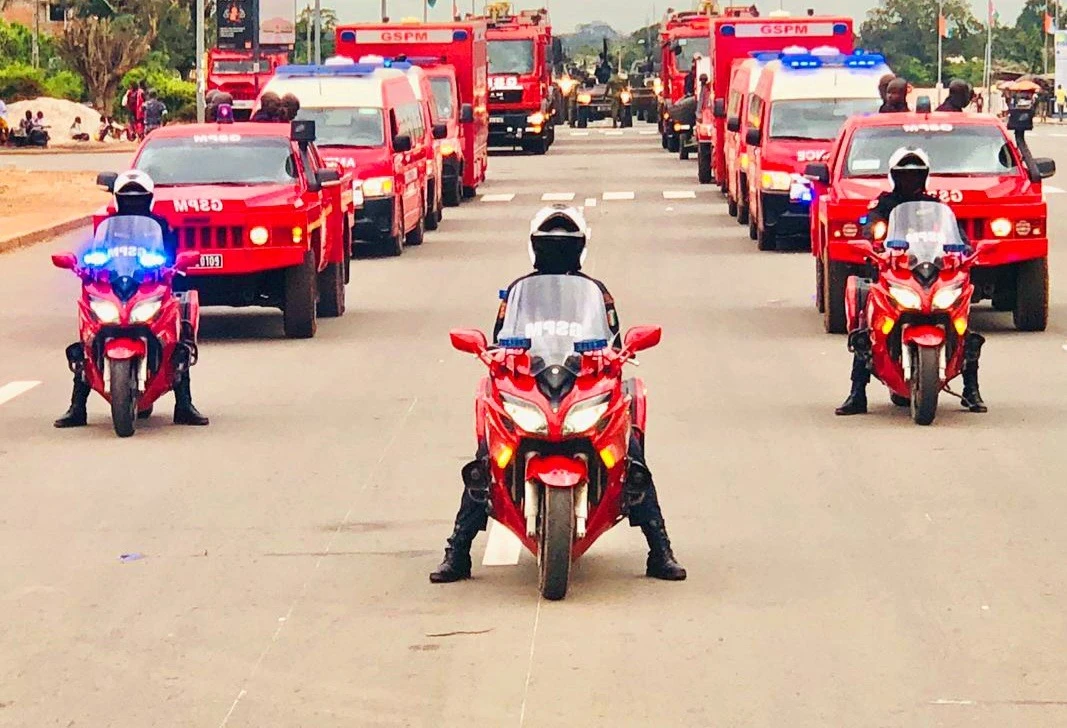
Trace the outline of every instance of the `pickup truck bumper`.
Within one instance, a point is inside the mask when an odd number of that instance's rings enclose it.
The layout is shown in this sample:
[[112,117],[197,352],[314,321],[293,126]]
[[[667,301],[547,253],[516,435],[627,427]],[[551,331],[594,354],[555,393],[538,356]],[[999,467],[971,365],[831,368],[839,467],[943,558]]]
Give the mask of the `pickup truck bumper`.
[[810,237],[810,225],[811,203],[791,201],[788,192],[765,192],[760,192],[760,206],[762,213],[762,221],[766,229],[775,233],[778,237]]
[[395,228],[395,209],[394,198],[370,198],[365,200],[362,208],[357,209],[356,214],[354,233],[355,239],[362,242],[381,242],[390,238]]
[[531,112],[508,112],[494,113],[490,115],[489,134],[489,146],[517,146],[525,139],[531,138],[536,139],[545,135],[548,127],[546,122],[539,132],[534,132],[528,124],[528,118]]

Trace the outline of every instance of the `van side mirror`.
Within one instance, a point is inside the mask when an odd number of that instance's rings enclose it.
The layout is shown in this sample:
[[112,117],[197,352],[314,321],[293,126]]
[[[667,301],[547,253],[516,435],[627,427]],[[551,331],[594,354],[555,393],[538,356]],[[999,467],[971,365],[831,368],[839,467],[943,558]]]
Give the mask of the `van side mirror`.
[[290,136],[291,140],[302,144],[306,144],[314,142],[316,138],[316,129],[314,120],[292,120],[291,125]]
[[320,186],[331,183],[339,182],[341,178],[340,172],[336,169],[327,168],[323,169],[319,169],[316,173],[316,178]]
[[824,185],[829,185],[830,181],[830,173],[829,166],[825,163],[820,162],[818,163],[810,163],[806,165],[804,176],[809,179]]
[[472,104],[466,103],[461,106],[460,115],[460,123],[474,123],[474,110]]
[[726,118],[726,110],[725,99],[719,98],[714,100],[713,109],[713,116],[717,119],[722,119]]
[[433,133],[433,138],[436,140],[441,140],[447,137],[448,133],[448,128],[447,124],[440,123],[434,126],[432,131]]
[[753,128],[749,128],[746,134],[746,145],[753,147],[759,147],[761,144],[761,133],[759,129]]
[[115,172],[100,172],[97,177],[96,182],[97,186],[105,188],[109,192],[114,192],[114,184],[119,174]]
[[734,117],[727,120],[726,125],[727,130],[731,132],[739,132],[740,128],[740,117]]
[[1056,165],[1055,160],[1048,158],[1034,158],[1034,165],[1038,173],[1038,179],[1032,179],[1031,181],[1035,182],[1052,177],[1056,174]]
[[73,270],[77,267],[78,259],[74,253],[67,252],[63,253],[55,254],[51,256],[53,265],[57,268],[67,270]]
[[413,149],[413,145],[411,137],[405,134],[395,136],[393,141],[394,151],[398,153],[404,153],[409,152]]
[[184,272],[191,268],[198,266],[200,261],[200,253],[196,251],[183,251],[178,254],[175,261],[174,267],[175,271]]

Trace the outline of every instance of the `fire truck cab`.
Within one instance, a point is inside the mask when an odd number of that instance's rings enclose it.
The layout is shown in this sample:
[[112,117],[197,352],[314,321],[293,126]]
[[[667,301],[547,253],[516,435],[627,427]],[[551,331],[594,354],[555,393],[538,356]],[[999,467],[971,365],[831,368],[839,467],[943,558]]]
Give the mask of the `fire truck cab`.
[[249,120],[253,106],[261,90],[273,75],[277,67],[288,63],[289,55],[287,51],[269,52],[261,52],[258,73],[252,50],[228,50],[215,48],[209,51],[207,66],[207,90],[216,90],[232,95],[235,120]]

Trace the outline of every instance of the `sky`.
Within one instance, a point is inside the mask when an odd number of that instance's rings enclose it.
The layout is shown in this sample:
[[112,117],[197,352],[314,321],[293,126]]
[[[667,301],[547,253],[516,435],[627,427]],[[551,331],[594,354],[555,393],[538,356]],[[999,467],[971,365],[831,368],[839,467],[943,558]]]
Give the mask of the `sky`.
[[[619,31],[628,32],[645,25],[648,19],[656,20],[668,6],[685,10],[694,4],[689,0],[658,0],[654,3],[647,0],[513,0],[513,6],[517,9],[547,6],[550,10],[554,28],[559,32],[571,32],[576,24],[593,20],[604,20]],[[820,14],[851,14],[861,21],[869,9],[878,3],[873,0],[756,0],[757,6],[765,13],[778,8],[780,2],[784,9],[796,15],[804,14],[807,8],[812,7]],[[353,3],[324,0],[324,5],[336,8],[342,22],[380,19],[381,0],[357,0]],[[389,14],[393,19],[409,16],[422,17],[423,0],[386,0]],[[993,0],[1003,23],[1013,23],[1025,0]],[[452,9],[452,0],[437,0],[436,7],[430,11],[430,19],[449,20]],[[972,0],[978,18],[984,20],[987,6],[986,0]],[[456,0],[462,12],[470,12],[472,0]],[[484,0],[475,0],[479,13],[484,5]],[[740,5],[750,0],[733,0]],[[298,7],[308,0],[297,0]]]

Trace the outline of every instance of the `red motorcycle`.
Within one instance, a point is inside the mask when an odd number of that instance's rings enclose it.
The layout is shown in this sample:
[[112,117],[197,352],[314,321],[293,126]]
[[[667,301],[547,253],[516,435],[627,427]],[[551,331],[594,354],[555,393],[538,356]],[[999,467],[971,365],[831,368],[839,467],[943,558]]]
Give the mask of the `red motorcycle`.
[[848,281],[845,300],[850,349],[870,357],[873,375],[889,388],[893,402],[899,406],[909,406],[915,423],[928,426],[935,419],[939,395],[962,371],[973,286],[970,273],[978,254],[967,255],[969,248],[961,236],[956,218],[949,206],[933,201],[903,203],[894,209],[887,223],[879,221],[871,229],[875,244],[865,243],[878,274],[870,286],[853,276]]
[[79,341],[66,352],[73,371],[83,372],[89,385],[110,403],[115,432],[120,438],[134,435],[137,418],[150,413],[154,402],[171,390],[177,375],[196,363],[199,305],[195,292],[179,298],[173,293],[173,278],[199,262],[199,253],[184,252],[168,267],[161,228],[154,219],[136,216],[118,216],[105,219],[97,228],[92,246],[80,258],[71,252],[52,255],[54,266],[75,272],[83,282],[82,295],[79,304]]
[[478,388],[476,403],[476,435],[487,460],[469,467],[464,474],[465,485],[476,500],[487,503],[492,517],[511,530],[538,559],[540,592],[546,599],[562,599],[567,591],[572,563],[619,521],[642,495],[627,489],[627,450],[632,431],[643,434],[645,423],[644,386],[637,380],[623,381],[623,367],[637,352],[658,345],[662,332],[660,327],[634,327],[627,332],[621,350],[613,349],[602,293],[595,283],[579,276],[544,276],[527,277],[512,288],[498,345],[490,348],[483,332],[467,329],[452,330],[450,339],[457,350],[476,355],[491,371]]

